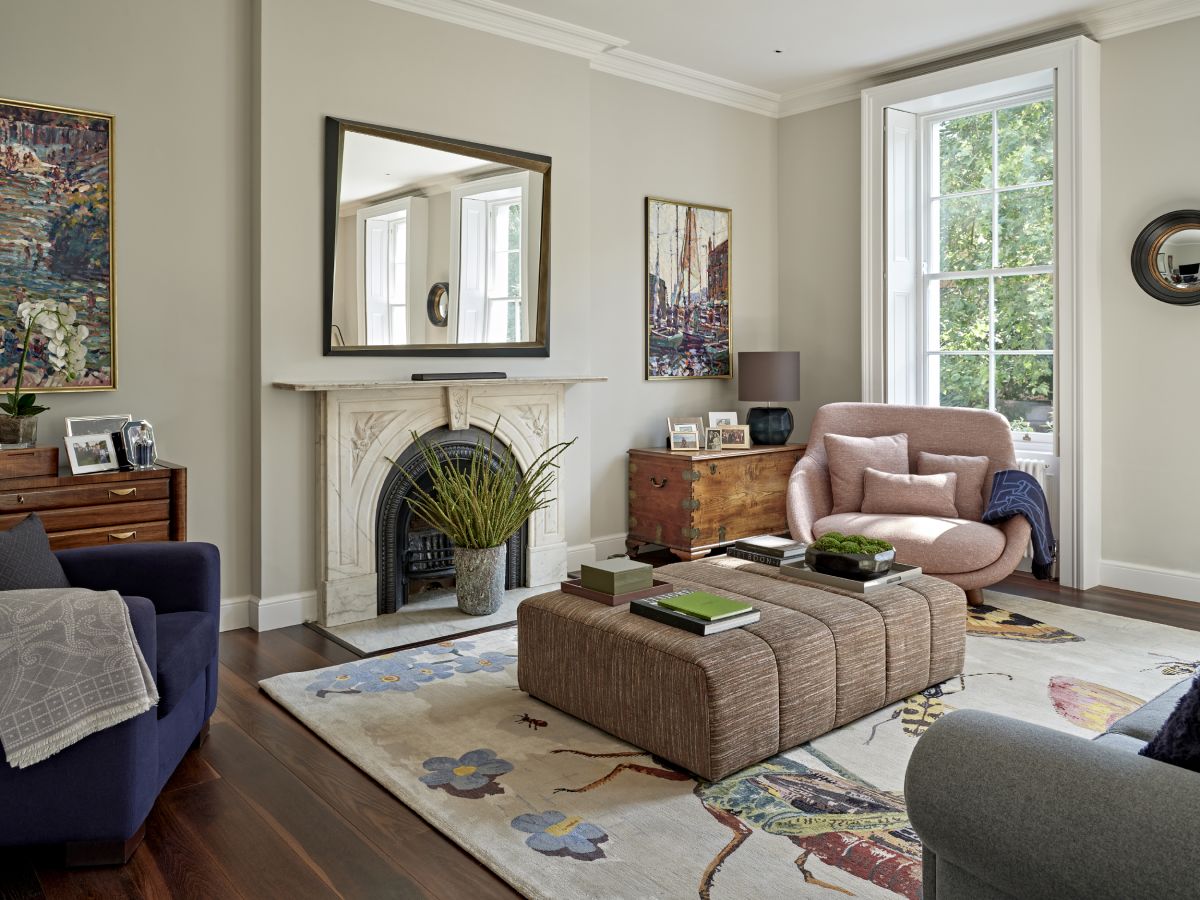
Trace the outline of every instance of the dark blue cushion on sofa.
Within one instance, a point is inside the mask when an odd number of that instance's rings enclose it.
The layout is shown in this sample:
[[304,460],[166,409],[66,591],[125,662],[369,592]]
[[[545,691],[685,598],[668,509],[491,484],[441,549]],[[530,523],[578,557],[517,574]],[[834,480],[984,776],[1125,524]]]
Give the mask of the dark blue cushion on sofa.
[[157,713],[159,719],[168,715],[216,654],[215,631],[211,614],[204,612],[184,611],[156,615],[157,656],[156,665],[156,682],[160,696]]
[[1196,677],[1190,688],[1182,697],[1159,731],[1139,753],[1146,757],[1195,771],[1200,772],[1200,676]]

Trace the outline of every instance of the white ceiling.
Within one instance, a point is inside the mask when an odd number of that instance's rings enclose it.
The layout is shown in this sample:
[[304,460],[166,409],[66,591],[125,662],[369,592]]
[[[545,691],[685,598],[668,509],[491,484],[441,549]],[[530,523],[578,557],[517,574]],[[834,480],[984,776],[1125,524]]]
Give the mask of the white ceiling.
[[911,0],[907,3],[888,3],[883,0],[504,0],[372,0],[379,3],[589,58],[594,69],[771,116],[786,115],[853,98],[881,74],[1006,42],[1068,28],[1103,39],[1200,15],[1200,0],[1009,0],[965,3],[960,0]]
[[461,176],[490,166],[483,160],[362,133],[347,131],[344,136],[340,202],[345,204],[402,190],[456,175]]

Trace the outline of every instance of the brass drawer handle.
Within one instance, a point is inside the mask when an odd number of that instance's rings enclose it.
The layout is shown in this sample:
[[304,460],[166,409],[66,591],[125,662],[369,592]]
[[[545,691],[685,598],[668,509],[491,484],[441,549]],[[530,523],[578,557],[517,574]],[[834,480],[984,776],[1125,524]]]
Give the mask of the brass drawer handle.
[[20,504],[24,504],[26,501],[24,495],[18,495],[17,499],[17,503]]
[[136,495],[137,487],[130,487],[132,488],[116,489],[110,489],[109,494],[113,496],[129,496]]
[[666,484],[668,480],[665,476],[661,479],[658,479],[654,476],[650,476],[650,481],[654,488],[663,488]]
[[132,539],[136,537],[137,533],[136,531],[128,531],[130,532],[110,533],[108,536],[110,540],[118,540],[123,541]]

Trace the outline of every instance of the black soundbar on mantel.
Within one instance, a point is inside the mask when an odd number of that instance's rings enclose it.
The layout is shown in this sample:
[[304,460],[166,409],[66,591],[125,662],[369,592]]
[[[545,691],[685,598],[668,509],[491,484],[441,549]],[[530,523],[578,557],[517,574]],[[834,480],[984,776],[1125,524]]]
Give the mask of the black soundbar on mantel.
[[448,373],[413,373],[411,377],[413,381],[438,381],[461,380],[502,379],[506,379],[506,372],[472,372]]

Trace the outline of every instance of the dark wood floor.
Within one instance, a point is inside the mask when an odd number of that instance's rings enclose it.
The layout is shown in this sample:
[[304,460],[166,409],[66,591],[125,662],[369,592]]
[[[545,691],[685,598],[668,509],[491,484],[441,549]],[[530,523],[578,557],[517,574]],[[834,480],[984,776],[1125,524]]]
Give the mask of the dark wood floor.
[[[208,743],[186,757],[150,814],[145,841],[124,868],[62,871],[45,852],[0,850],[0,899],[131,897],[262,898],[388,897],[486,900],[519,896],[258,691],[257,681],[281,673],[312,669],[358,658],[309,628],[298,626],[260,634],[245,629],[221,635],[221,697]],[[1200,630],[1200,605],[1103,588],[1081,592],[1014,575],[1000,590],[1069,605]]]

